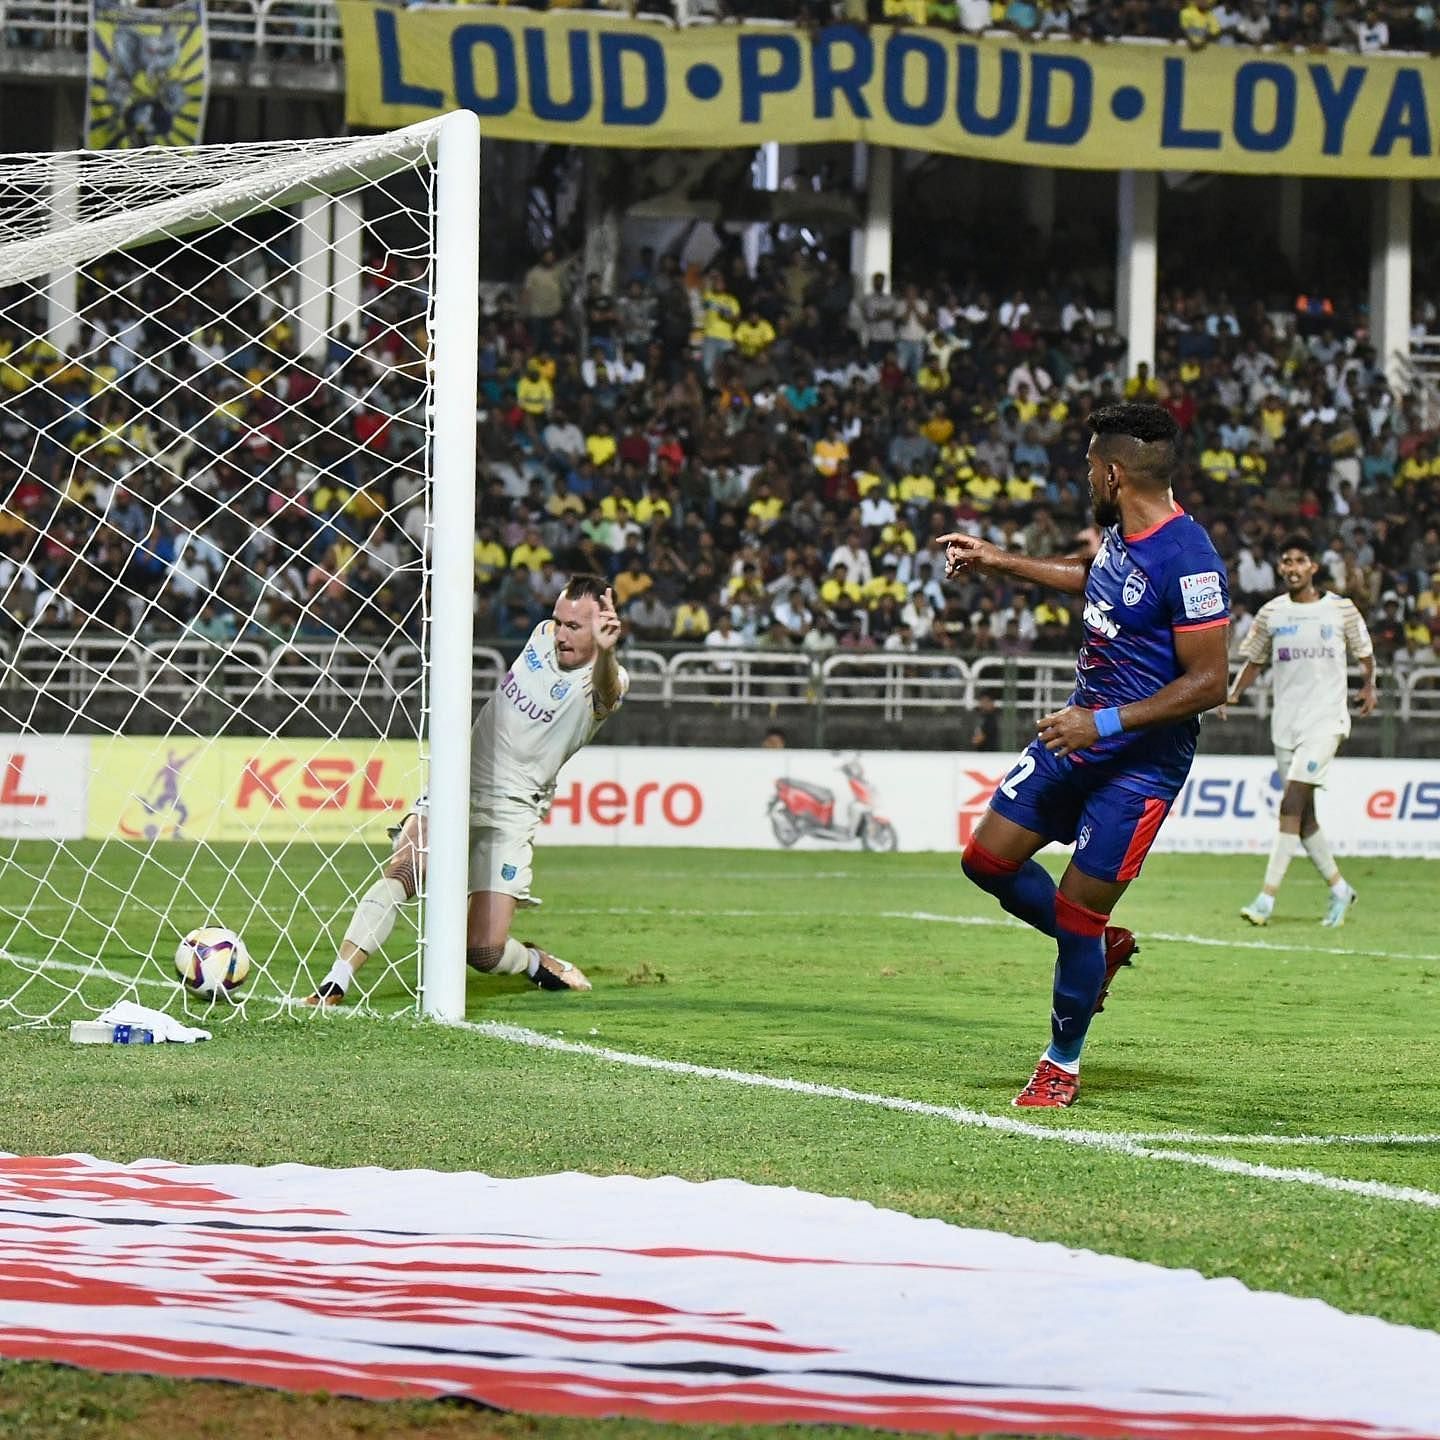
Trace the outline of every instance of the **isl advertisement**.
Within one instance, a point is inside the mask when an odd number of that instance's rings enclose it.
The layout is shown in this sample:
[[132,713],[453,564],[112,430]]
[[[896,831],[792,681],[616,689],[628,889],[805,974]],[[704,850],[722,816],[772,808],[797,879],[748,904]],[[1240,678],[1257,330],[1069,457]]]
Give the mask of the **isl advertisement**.
[[[538,843],[787,850],[958,851],[966,843],[1015,757],[982,753],[594,747],[581,751],[563,770]],[[145,844],[185,841],[246,841],[387,844],[387,832],[425,786],[415,743],[278,739],[110,738],[0,736],[0,836],[22,839],[110,839]],[[1317,802],[1320,819],[1338,854],[1440,858],[1440,761],[1340,758]],[[1156,852],[1254,853],[1269,850],[1283,786],[1270,757],[1201,755],[1158,836]]]
[[298,739],[211,739],[189,736],[112,738],[0,736],[0,836],[43,839],[114,839],[145,843],[176,841],[252,841],[386,844],[386,832],[420,794],[422,768],[416,744]]

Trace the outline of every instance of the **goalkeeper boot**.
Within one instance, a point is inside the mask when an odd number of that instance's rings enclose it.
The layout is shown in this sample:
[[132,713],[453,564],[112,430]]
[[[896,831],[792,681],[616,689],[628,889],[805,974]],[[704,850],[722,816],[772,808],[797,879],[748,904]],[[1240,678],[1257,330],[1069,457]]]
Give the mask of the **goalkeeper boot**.
[[1011,1103],[1018,1108],[1061,1108],[1071,1106],[1078,1096],[1079,1084],[1078,1075],[1070,1073],[1047,1058],[1042,1058],[1028,1083]]
[[304,1003],[308,1006],[314,1007],[319,1006],[334,1007],[343,1004],[345,999],[345,992],[336,982],[328,981],[321,984],[317,991],[306,999]]
[[580,968],[528,942],[523,942],[538,955],[538,964],[533,974],[529,975],[531,982],[541,988],[548,990],[567,990],[588,991],[593,988]]
[[1132,965],[1132,957],[1141,950],[1132,931],[1121,927],[1107,926],[1104,931],[1105,961],[1105,975],[1092,1014],[1097,1014],[1104,1010],[1104,1003],[1113,980],[1119,969]]
[[1274,898],[1262,891],[1251,904],[1241,909],[1240,915],[1254,926],[1261,927],[1268,925],[1273,913]]
[[1340,894],[1332,893],[1325,916],[1321,920],[1321,925],[1328,928],[1337,928],[1344,925],[1348,911],[1358,900],[1358,893],[1348,883]]

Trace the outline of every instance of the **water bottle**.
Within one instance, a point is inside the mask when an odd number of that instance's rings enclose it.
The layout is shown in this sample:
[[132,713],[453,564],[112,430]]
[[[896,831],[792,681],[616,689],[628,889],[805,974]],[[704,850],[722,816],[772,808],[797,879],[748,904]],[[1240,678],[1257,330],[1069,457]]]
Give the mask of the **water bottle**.
[[132,1024],[115,1024],[113,1028],[111,1043],[120,1044],[154,1044],[154,1034],[151,1029]]

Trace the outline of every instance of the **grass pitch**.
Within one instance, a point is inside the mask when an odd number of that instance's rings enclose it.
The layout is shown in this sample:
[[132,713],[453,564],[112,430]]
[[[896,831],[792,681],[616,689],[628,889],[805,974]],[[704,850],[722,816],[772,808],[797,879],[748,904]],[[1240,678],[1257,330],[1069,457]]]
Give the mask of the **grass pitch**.
[[[0,1032],[0,1097],[9,1151],[220,1163],[414,1166],[516,1175],[562,1170],[737,1178],[852,1196],[913,1213],[1226,1276],[1413,1325],[1440,1329],[1440,1210],[1406,1192],[1440,1192],[1440,1143],[1404,1141],[1440,1131],[1431,1078],[1440,1067],[1440,932],[1429,903],[1439,872],[1424,861],[1355,860],[1344,867],[1362,897],[1344,930],[1320,929],[1324,886],[1297,862],[1270,928],[1252,931],[1236,914],[1259,886],[1260,859],[1156,856],[1117,912],[1145,947],[1091,1028],[1078,1107],[1024,1118],[1081,1136],[1049,1141],[982,1128],[975,1114],[1005,1115],[1047,1038],[1051,948],[966,883],[953,856],[542,849],[535,888],[547,901],[525,934],[585,967],[597,987],[591,995],[545,994],[516,979],[470,980],[469,1021],[512,1024],[578,1050],[544,1050],[469,1030],[336,1014],[224,1019],[211,1045],[134,1050],[72,1047],[59,1030]],[[213,1388],[7,1365],[0,1374],[0,1436],[169,1434],[175,1402],[204,1409]],[[322,940],[321,888],[362,884],[374,857],[354,847],[327,855],[291,852],[283,881],[238,867],[238,883],[255,895],[276,883],[315,902],[247,915],[246,940],[272,967],[253,984],[290,988],[295,959]],[[394,1434],[578,1436],[561,1421],[503,1421],[446,1406],[386,1409]],[[952,1114],[905,1113],[879,1104],[620,1063],[600,1049],[946,1107]],[[331,1433],[290,1413],[286,1397],[227,1391],[225,1433]],[[177,908],[163,875],[140,869],[131,902],[150,915]],[[93,856],[80,848],[51,872],[53,897],[78,894]],[[143,963],[99,924],[94,951],[118,974]],[[195,893],[227,883],[221,855],[189,867]],[[619,1421],[585,1431],[609,1437],[697,1434]],[[101,861],[118,894],[132,887],[113,846]],[[7,924],[10,951],[35,954],[40,937]],[[1098,1146],[1090,1132],[1137,1137],[1124,1152]],[[48,857],[21,846],[20,865],[37,872]],[[1331,1180],[1377,1182],[1367,1190],[1326,1188]],[[86,921],[68,932],[83,951]],[[159,987],[139,998],[168,1004]]]

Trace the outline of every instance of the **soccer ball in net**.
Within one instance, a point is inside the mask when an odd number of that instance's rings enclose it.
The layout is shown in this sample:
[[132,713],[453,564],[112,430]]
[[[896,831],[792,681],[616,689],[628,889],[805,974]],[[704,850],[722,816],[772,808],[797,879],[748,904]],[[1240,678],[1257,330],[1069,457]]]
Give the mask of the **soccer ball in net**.
[[181,940],[175,955],[176,969],[186,988],[205,998],[233,991],[243,984],[249,972],[250,957],[241,937],[233,931],[220,927],[201,927],[191,931]]

